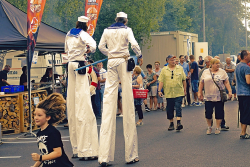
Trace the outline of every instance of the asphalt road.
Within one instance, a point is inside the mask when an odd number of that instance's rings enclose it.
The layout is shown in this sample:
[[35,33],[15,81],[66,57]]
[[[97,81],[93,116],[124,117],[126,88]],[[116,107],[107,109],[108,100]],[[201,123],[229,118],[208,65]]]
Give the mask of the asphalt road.
[[[237,128],[237,117],[238,103],[234,101],[232,102],[227,102],[225,106],[226,120],[226,124],[230,127],[230,131],[222,131],[220,135],[214,135],[215,128],[213,128],[213,135],[206,135],[206,130],[207,126],[204,116],[204,105],[197,107],[187,107],[183,108],[183,115],[182,124],[184,125],[184,129],[180,132],[172,131],[167,131],[169,124],[168,120],[166,118],[166,112],[160,110],[144,113],[144,125],[137,128],[138,132],[139,148],[139,154],[140,162],[135,164],[129,165],[125,164],[124,151],[124,144],[122,122],[122,118],[117,116],[117,127],[116,144],[115,161],[111,162],[112,166],[118,166],[155,167],[171,166],[178,167],[204,167],[208,166],[217,167],[241,167],[250,166],[250,162],[248,158],[250,157],[249,148],[250,140],[243,140],[239,138],[240,132],[240,128]],[[4,141],[5,143],[0,146],[0,167],[31,167],[34,163],[31,158],[30,154],[39,151],[36,144],[35,139],[10,140],[6,138],[13,138],[18,135],[9,135],[4,137]],[[69,135],[68,130],[59,125],[57,128],[59,129],[63,137],[66,154],[70,157],[72,156],[71,146],[69,140]],[[77,159],[70,159],[76,167],[82,166],[97,167],[99,163],[96,161],[80,161]],[[22,156],[19,158],[7,158],[7,156]],[[12,143],[14,142],[26,142],[24,143]],[[100,125],[100,120],[98,120],[98,125]]]

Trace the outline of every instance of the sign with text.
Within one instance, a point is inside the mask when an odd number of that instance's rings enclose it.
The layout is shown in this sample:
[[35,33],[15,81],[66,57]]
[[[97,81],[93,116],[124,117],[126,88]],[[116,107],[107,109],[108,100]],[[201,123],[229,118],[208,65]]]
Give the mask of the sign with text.
[[86,0],[85,9],[85,17],[86,15],[89,19],[88,24],[88,30],[87,32],[92,36],[93,36],[96,26],[97,22],[101,7],[103,0]]

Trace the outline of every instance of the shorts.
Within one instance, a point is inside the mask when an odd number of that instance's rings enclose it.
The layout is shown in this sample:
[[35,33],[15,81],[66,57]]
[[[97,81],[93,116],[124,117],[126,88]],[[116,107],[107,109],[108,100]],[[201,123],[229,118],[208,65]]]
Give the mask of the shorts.
[[157,86],[151,86],[151,89],[149,93],[148,91],[148,96],[157,96]]
[[199,80],[191,80],[192,91],[195,93],[199,92],[198,91],[198,86]]
[[212,119],[213,111],[215,107],[215,119],[224,119],[224,102],[220,101],[215,101],[217,102],[211,101],[205,101],[205,118],[210,119]]

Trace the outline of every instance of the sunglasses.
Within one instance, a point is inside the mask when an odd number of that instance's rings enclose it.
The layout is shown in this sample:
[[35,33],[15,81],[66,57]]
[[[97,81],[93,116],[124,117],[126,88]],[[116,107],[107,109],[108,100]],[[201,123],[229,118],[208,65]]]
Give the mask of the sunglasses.
[[172,74],[171,79],[173,79],[173,75],[174,75],[172,70]]

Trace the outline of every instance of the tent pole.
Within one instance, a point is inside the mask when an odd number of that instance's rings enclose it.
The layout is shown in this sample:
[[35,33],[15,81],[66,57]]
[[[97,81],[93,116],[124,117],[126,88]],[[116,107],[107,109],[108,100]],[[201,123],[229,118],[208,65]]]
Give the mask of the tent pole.
[[55,70],[55,53],[52,53],[52,89],[54,94],[55,90],[55,80],[54,76]]
[[[27,56],[27,77],[28,95],[29,111],[29,122],[30,126],[29,124],[30,127],[29,132],[27,132],[17,137],[17,139],[23,137],[36,137],[36,134],[32,132],[32,111],[31,102],[32,104],[31,97],[31,66],[32,62],[29,62],[29,56]],[[30,49],[28,54],[31,55],[32,53],[31,54],[31,49]]]

